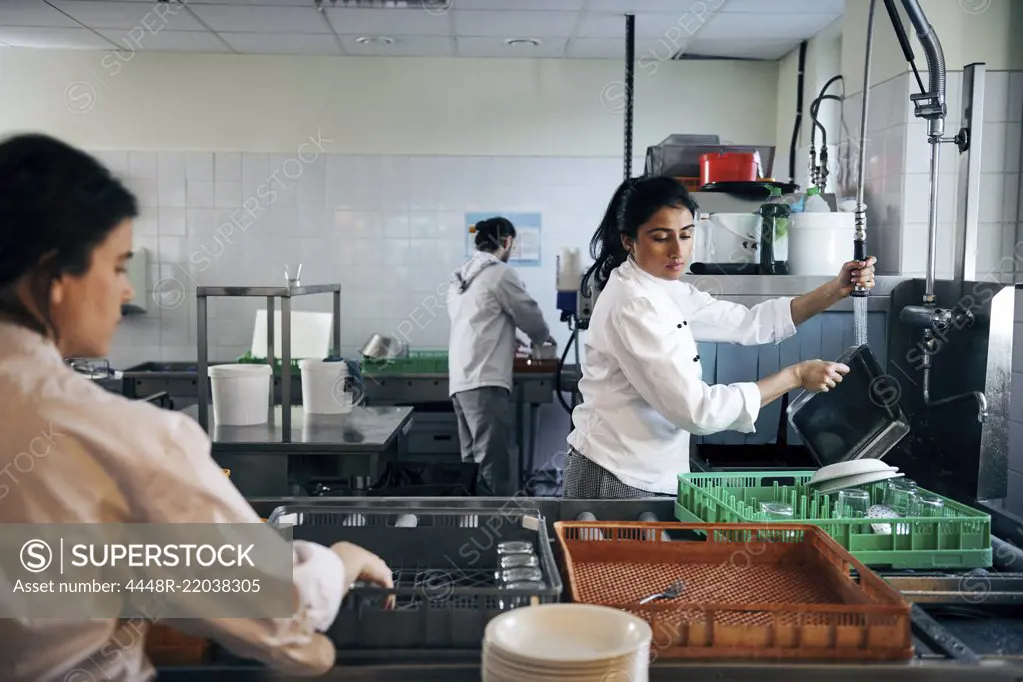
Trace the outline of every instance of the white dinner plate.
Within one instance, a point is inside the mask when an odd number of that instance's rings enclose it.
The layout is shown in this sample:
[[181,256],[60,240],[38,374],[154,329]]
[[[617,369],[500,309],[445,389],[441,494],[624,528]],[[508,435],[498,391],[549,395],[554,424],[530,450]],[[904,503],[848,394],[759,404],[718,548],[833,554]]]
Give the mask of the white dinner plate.
[[880,471],[897,471],[897,467],[893,467],[878,459],[857,459],[825,466],[818,470],[810,480],[809,485],[814,486],[829,480]]
[[649,644],[652,639],[652,629],[646,621],[623,611],[603,606],[570,603],[539,605],[515,609],[495,617],[486,626],[484,636],[485,641],[513,658],[530,659],[547,663],[582,663],[608,660],[626,656]]
[[905,474],[892,470],[861,474],[834,479],[829,480],[814,488],[822,494],[830,494],[846,488],[852,488],[891,479],[905,476]]

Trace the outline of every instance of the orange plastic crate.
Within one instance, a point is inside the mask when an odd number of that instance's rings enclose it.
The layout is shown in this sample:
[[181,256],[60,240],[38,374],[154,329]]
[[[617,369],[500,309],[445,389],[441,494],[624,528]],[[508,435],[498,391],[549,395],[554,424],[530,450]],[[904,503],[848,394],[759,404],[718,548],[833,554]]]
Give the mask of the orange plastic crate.
[[186,634],[179,631],[170,626],[160,623],[155,623],[146,635],[145,650],[147,656],[154,665],[191,665],[205,662],[212,645],[211,640]]
[[[668,659],[906,660],[914,656],[910,620],[911,605],[898,592],[858,561],[817,526],[793,524],[735,524],[558,522],[554,523],[568,597],[571,601],[615,607],[646,619],[653,628],[652,656]],[[659,592],[678,579],[685,585],[680,597],[638,605],[640,599]],[[701,531],[692,540],[664,538],[664,532]]]

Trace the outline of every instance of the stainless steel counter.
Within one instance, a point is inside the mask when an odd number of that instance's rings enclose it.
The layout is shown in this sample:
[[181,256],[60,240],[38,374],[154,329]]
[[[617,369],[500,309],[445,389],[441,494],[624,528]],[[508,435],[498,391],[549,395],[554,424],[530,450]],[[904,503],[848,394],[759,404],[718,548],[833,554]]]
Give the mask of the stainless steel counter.
[[[970,623],[937,612],[932,618],[913,619],[917,657],[911,661],[886,664],[704,661],[698,662],[655,660],[650,669],[650,682],[693,680],[722,680],[757,682],[790,682],[795,679],[823,679],[853,682],[969,682],[1023,680],[1023,653],[1017,644],[1023,640],[1023,619],[1000,616],[982,622],[975,614]],[[652,513],[657,520],[673,521],[673,498],[653,498],[641,500],[573,500],[525,497],[521,498],[269,498],[249,500],[258,513],[267,517],[275,507],[287,504],[398,509],[416,507],[451,508],[470,510],[499,510],[538,509],[549,525],[559,520],[574,520],[585,511],[602,520],[638,520],[641,514]],[[361,650],[343,653],[343,662],[319,680],[370,682],[408,682],[412,680],[455,682],[480,680],[479,651],[443,650],[375,653]],[[262,682],[289,682],[297,677],[269,672],[259,667],[221,667],[214,666],[160,670],[160,682],[201,679],[213,682],[247,680]],[[947,589],[947,577],[937,576],[934,583],[919,575],[908,587],[917,598],[933,588],[939,595]],[[973,603],[975,610],[1012,608],[1018,601],[993,599]],[[936,623],[930,631],[921,630],[921,621]],[[954,607],[954,601],[940,600]]]
[[[677,663],[658,661],[652,664],[649,671],[649,682],[678,682],[718,680],[732,682],[791,682],[795,680],[827,680],[831,682],[939,682],[1018,682],[1023,676],[1023,667],[997,661],[968,666],[949,660],[928,660],[905,664],[873,665],[850,664],[808,665],[763,662],[752,664],[724,662]],[[338,667],[317,680],[328,682],[478,682],[481,678],[480,663],[390,664]],[[159,682],[189,682],[200,679],[206,682],[297,682],[308,679],[290,675],[272,673],[256,668],[182,668],[159,670]]]
[[[697,275],[687,274],[683,280],[692,284],[699,289],[716,297],[750,306],[773,298],[785,296],[798,296],[809,292],[831,281],[832,277],[822,276],[817,277],[803,276],[762,276]],[[890,294],[898,284],[910,278],[902,276],[876,276],[875,287],[868,298],[868,311],[887,311],[890,307]],[[849,297],[829,309],[831,311],[853,311],[853,301]]]
[[[290,442],[282,441],[281,406],[275,406],[272,420],[265,424],[250,426],[217,426],[211,408],[209,431],[215,452],[266,452],[278,454],[376,454],[388,448],[411,418],[413,408],[392,406],[376,407],[356,407],[347,415],[306,415],[301,407],[291,407],[292,437]],[[197,418],[198,406],[191,406],[182,411],[193,418]]]

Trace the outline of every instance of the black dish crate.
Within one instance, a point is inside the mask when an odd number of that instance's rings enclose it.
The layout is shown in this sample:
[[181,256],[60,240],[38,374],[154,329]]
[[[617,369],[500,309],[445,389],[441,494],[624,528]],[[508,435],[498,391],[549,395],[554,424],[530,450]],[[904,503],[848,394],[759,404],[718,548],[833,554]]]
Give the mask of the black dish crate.
[[[316,542],[327,546],[342,541],[354,543],[380,556],[394,570],[394,589],[358,584],[350,590],[328,635],[334,643],[341,659],[374,650],[480,650],[486,624],[494,617],[512,608],[560,601],[562,583],[549,540],[545,520],[538,510],[514,508],[486,510],[404,507],[289,505],[276,508],[267,522],[278,527],[291,525],[294,539]],[[499,565],[497,546],[504,541],[531,541],[540,563],[544,585],[533,589],[510,590],[499,587],[495,574]],[[384,604],[393,596],[393,609]]]

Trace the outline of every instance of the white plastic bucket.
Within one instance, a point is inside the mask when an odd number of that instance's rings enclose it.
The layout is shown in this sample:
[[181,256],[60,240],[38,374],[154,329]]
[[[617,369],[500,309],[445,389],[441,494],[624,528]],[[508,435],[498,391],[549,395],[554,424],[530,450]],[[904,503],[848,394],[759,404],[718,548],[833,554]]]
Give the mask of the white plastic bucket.
[[[715,263],[759,263],[759,247],[762,217],[758,214],[750,213],[712,213],[706,223],[703,237],[709,242],[701,253],[706,262]],[[784,261],[788,259],[788,235],[784,234],[776,239],[774,246],[774,257],[776,261]]]
[[267,423],[272,375],[271,366],[263,364],[226,364],[209,367],[208,371],[211,387],[214,419],[217,425],[228,426],[245,426]]
[[346,378],[350,375],[346,362],[314,359],[301,359],[298,364],[301,374],[303,409],[306,414],[333,415],[351,413],[355,397],[352,392],[345,390]]
[[855,214],[840,212],[842,213],[797,213],[792,215],[789,226],[789,256],[788,260],[789,274],[808,276],[837,276],[841,269],[842,265],[853,258],[855,227]]

